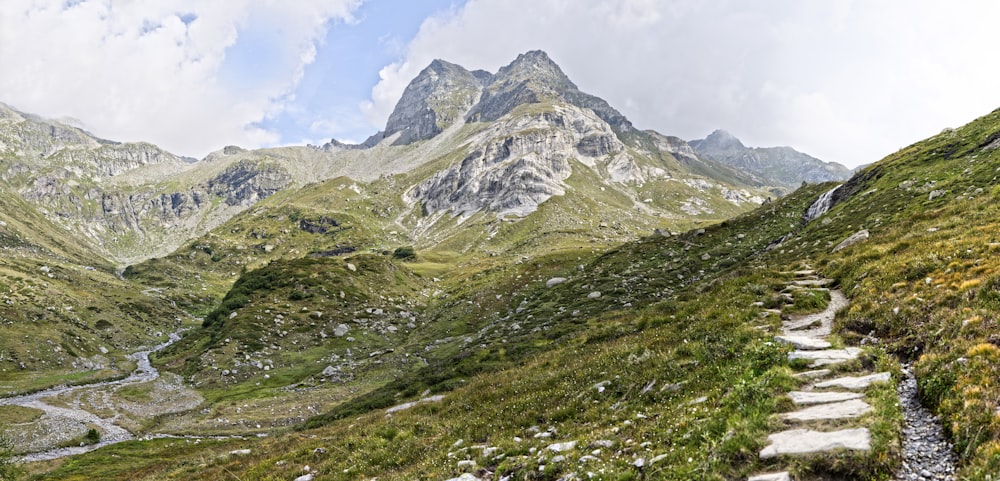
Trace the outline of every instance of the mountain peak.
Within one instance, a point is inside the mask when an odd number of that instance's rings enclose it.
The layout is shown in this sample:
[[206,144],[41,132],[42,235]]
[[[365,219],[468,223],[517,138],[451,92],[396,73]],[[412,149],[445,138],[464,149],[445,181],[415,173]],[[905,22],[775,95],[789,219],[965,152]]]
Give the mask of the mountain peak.
[[718,162],[754,176],[767,185],[778,186],[789,189],[797,188],[803,181],[811,182],[841,181],[850,177],[850,170],[840,164],[823,161],[789,147],[746,147],[735,135],[720,129],[714,131],[704,139],[689,142],[699,156]]
[[401,133],[395,144],[406,144],[433,137],[462,117],[477,99],[485,79],[479,72],[473,73],[461,66],[436,58],[410,82],[389,118],[382,138]]
[[577,86],[569,79],[558,65],[542,50],[534,50],[519,55],[514,61],[500,69],[494,77],[491,83],[501,89],[520,84],[526,81],[532,83],[537,90],[551,90],[555,93],[570,90],[576,90]]
[[707,150],[725,151],[729,151],[745,149],[746,147],[737,137],[727,131],[721,129],[717,129],[707,136],[704,140],[700,141],[699,148]]

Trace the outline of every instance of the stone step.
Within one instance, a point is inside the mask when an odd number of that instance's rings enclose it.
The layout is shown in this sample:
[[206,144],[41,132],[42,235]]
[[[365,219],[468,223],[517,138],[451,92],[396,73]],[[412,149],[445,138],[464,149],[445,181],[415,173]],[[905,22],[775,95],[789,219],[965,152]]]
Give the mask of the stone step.
[[809,367],[816,367],[840,363],[851,360],[856,359],[862,351],[861,348],[849,347],[841,350],[835,350],[831,349],[815,351],[799,350],[794,351],[788,354],[789,361],[800,359],[812,361]]
[[797,429],[771,434],[768,438],[770,444],[763,449],[759,455],[762,460],[783,455],[798,455],[844,449],[865,451],[870,450],[871,438],[869,430],[865,428],[856,428],[829,432],[824,432],[805,429]]
[[791,281],[790,285],[793,285],[803,287],[824,287],[832,284],[835,281],[832,279],[804,279],[800,280]]
[[774,473],[768,473],[756,475],[749,477],[747,481],[791,481],[791,478],[788,472],[778,472]]
[[787,394],[796,405],[805,405],[822,404],[838,402],[861,398],[864,394],[853,392],[805,391],[792,391]]
[[821,339],[813,337],[800,335],[784,335],[780,336],[776,336],[774,340],[792,345],[794,348],[802,350],[823,350],[831,347],[831,343]]
[[852,399],[845,401],[819,404],[793,412],[782,414],[780,418],[791,421],[799,421],[801,422],[819,420],[826,420],[849,419],[858,417],[866,413],[871,410],[871,406],[863,400],[857,399]]
[[881,372],[869,375],[856,377],[848,376],[818,383],[813,386],[817,388],[825,388],[834,387],[855,390],[865,389],[875,382],[888,382],[891,377],[891,373],[887,372]]
[[793,377],[800,379],[814,379],[824,377],[831,374],[833,372],[828,369],[820,369],[816,370],[805,371],[800,373],[793,374]]

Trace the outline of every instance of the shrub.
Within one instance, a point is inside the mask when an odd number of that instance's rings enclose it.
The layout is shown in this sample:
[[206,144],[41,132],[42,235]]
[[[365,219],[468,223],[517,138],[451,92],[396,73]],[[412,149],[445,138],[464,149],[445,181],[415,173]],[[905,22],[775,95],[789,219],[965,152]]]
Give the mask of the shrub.
[[416,259],[416,252],[412,246],[405,246],[403,247],[396,248],[392,255],[394,258],[404,260],[412,260]]

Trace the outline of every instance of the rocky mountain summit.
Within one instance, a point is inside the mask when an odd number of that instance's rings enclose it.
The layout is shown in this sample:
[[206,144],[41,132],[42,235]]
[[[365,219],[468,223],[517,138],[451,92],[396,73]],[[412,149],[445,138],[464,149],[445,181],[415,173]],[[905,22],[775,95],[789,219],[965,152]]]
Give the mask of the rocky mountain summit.
[[789,147],[746,147],[737,137],[723,130],[716,130],[704,139],[691,141],[690,145],[694,148],[698,155],[721,163],[752,175],[763,185],[783,187],[785,192],[798,187],[802,182],[817,183],[832,181],[843,181],[850,177],[851,170],[835,162],[825,162]]
[[0,179],[56,224],[95,245],[102,255],[117,263],[128,264],[168,253],[279,191],[293,191],[307,184],[343,176],[365,183],[392,177],[397,232],[406,232],[412,243],[441,242],[454,234],[452,218],[525,218],[554,196],[572,198],[593,190],[579,201],[588,207],[555,208],[547,225],[564,227],[597,217],[622,219],[633,233],[659,228],[680,230],[693,220],[713,220],[744,211],[761,201],[766,193],[738,171],[699,156],[680,139],[636,130],[624,116],[602,99],[582,92],[543,51],[526,52],[495,73],[471,70],[442,60],[434,60],[407,87],[383,130],[358,146],[333,141],[322,147],[288,147],[248,150],[231,145],[200,160],[181,158],[148,143],[121,143],[100,139],[76,127],[22,113],[4,105],[0,110]]

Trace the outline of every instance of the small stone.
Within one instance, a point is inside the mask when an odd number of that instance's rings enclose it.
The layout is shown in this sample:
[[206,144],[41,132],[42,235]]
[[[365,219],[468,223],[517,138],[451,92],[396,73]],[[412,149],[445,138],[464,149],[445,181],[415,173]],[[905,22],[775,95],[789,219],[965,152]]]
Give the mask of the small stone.
[[550,288],[563,283],[567,281],[567,279],[563,277],[554,277],[549,279],[546,283],[546,288]]
[[563,452],[574,449],[578,441],[568,441],[570,442],[557,443],[549,445],[547,449],[554,452]]
[[348,262],[346,265],[347,269],[353,272],[356,272],[357,270],[356,266],[353,264]]
[[592,291],[594,292],[590,292],[587,296],[587,298],[592,299],[600,298],[602,294],[601,292],[597,291]]

